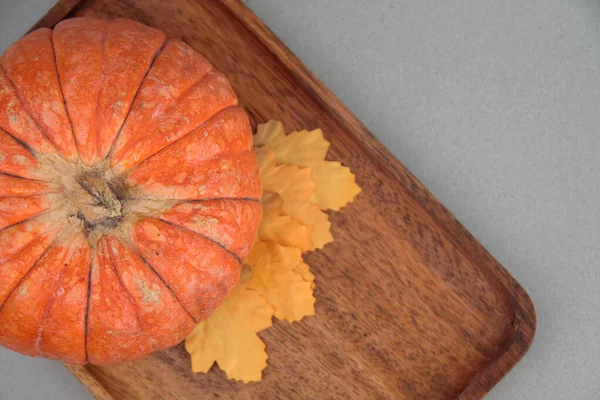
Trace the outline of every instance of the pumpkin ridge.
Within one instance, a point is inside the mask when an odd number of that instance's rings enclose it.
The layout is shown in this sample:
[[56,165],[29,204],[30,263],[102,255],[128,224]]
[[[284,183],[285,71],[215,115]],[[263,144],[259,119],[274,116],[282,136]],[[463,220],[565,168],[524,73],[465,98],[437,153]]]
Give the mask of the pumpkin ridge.
[[[0,305],[0,313],[2,313],[3,308],[6,303],[25,279],[33,270],[48,253],[56,244],[60,235],[57,235],[49,244],[47,247],[38,258],[21,278],[17,284],[10,290],[10,292],[2,302]],[[11,259],[22,251],[26,250],[28,246],[24,246],[23,248],[12,257],[9,260]]]
[[237,255],[227,248],[222,244],[211,238],[203,234],[199,233],[179,224],[166,220],[162,218],[155,218],[157,219],[179,229],[190,232],[207,240],[219,246],[223,250],[235,258],[241,266],[242,265],[242,261]]
[[[0,59],[0,63],[7,77],[6,85],[11,85],[15,88],[14,102],[19,100],[25,109],[23,115],[28,115],[28,121],[31,119],[29,128],[36,127],[40,136],[45,135],[48,139],[50,148],[54,145],[55,151],[67,160],[77,160],[77,151],[64,106],[64,99],[60,91],[53,48],[51,43],[52,35],[52,30],[47,28],[41,28],[24,36],[8,47]],[[29,132],[25,130],[23,140],[29,141]]]
[[45,210],[39,213],[17,222],[11,224],[5,227],[1,228],[0,229],[0,233],[4,232],[6,230],[23,223],[29,222],[45,214],[49,214],[53,211],[51,207],[50,207]]
[[[255,229],[258,225],[262,214],[261,202],[232,199],[218,199],[201,202],[181,202],[161,214],[159,218],[176,224],[206,236],[221,244],[242,260],[248,255],[251,245],[255,238],[257,233]],[[249,222],[246,228],[242,221]]]
[[49,183],[49,181],[45,181],[38,179],[21,176],[5,172],[1,171],[0,170],[0,175],[2,175],[18,179],[30,181],[35,182],[45,183]]
[[95,110],[94,114],[95,124],[95,130],[94,135],[96,156],[98,156],[98,151],[100,147],[98,123],[98,112],[100,105],[101,98],[103,91],[102,89],[106,80],[105,65],[105,48],[106,40],[108,33],[108,25],[104,29],[101,45],[102,43],[101,61],[102,59],[102,78],[98,92]]
[[[116,266],[112,249],[110,249],[109,240],[109,236],[104,236],[104,245],[107,249],[108,254],[109,256],[110,264],[114,272],[120,287],[126,294],[126,296],[130,303],[136,311],[135,315],[138,331],[144,336],[151,338],[144,330],[138,312],[138,308],[136,303],[132,295],[123,282],[121,275]],[[155,345],[153,341],[149,340],[152,347],[153,351],[157,350]]]
[[[0,227],[6,225],[12,225],[16,222],[19,222],[26,219],[37,216],[51,209],[51,205],[49,201],[49,196],[41,194],[23,197],[13,196],[0,196]],[[21,208],[20,213],[14,211],[17,207]]]
[[[48,358],[61,359],[65,362],[80,365],[85,362],[84,339],[84,318],[86,302],[87,272],[86,268],[90,247],[84,236],[76,232],[65,237],[56,245],[62,248],[62,256],[59,260],[54,252],[54,268],[48,262],[44,265],[46,273],[51,275],[43,275],[39,269],[34,270],[23,286],[27,285],[28,291],[31,291],[33,283],[35,291],[37,280],[46,276],[51,280],[55,277],[56,286],[39,285],[46,295],[47,313],[45,311],[43,324],[38,320],[38,329],[43,326],[37,345],[41,356]],[[38,315],[39,319],[43,315]]]
[[[213,68],[211,64],[211,68],[203,75],[182,92],[178,97],[172,100],[170,104],[169,104],[156,115],[153,115],[152,118],[157,118],[163,115],[170,110],[177,106],[179,102],[186,98],[186,96],[190,93],[200,85],[205,82],[206,79],[210,77],[210,73],[215,71],[214,66]],[[201,125],[205,122],[205,120]]]
[[[202,321],[214,311],[236,284],[239,278],[242,267],[238,260],[215,243],[191,231],[185,230],[167,223],[157,218],[147,218],[137,222],[134,233],[134,240],[147,259],[163,277],[181,297],[181,301],[195,318],[196,321]],[[205,301],[197,301],[200,296]]]
[[[205,59],[210,67],[205,73],[192,83],[185,89],[181,93],[177,98],[172,99],[169,104],[165,104],[165,107],[158,115],[153,115],[153,119],[162,115],[167,111],[173,108],[177,103],[179,101],[184,98],[199,84],[205,80],[211,72],[216,72],[215,68]],[[172,42],[180,42],[189,47],[185,42],[180,41],[176,39],[167,39],[163,47]]]
[[[37,168],[38,164],[37,153],[29,145],[2,128],[0,128],[0,146],[4,151],[8,151],[6,154],[0,153],[1,172],[7,174],[26,179],[34,179],[35,177],[34,167]],[[18,156],[24,157],[27,162],[23,162],[22,165],[15,163],[13,157]],[[11,155],[11,162],[5,162],[9,152]],[[27,168],[29,164],[33,168]]]
[[[39,325],[38,335],[35,342],[35,349],[39,355],[43,355],[39,347],[40,340],[41,340],[45,325],[45,321],[46,321],[52,306],[54,303],[56,298],[55,293],[61,285],[66,269],[65,265],[61,270],[59,278],[58,278],[54,288],[52,291],[53,295],[52,297],[46,306],[44,313]],[[69,244],[72,244],[73,241],[70,237]],[[63,259],[64,260],[68,254],[68,252]]]
[[[231,163],[246,163],[242,169],[238,164],[235,167],[236,172],[249,173],[251,169],[258,170],[254,149],[250,148],[247,150],[225,152],[218,154],[213,157],[203,160],[199,160],[192,168],[187,163],[183,163],[181,168],[186,167],[190,176],[201,177],[205,179],[201,182],[196,182],[198,187],[213,186],[218,186],[220,193],[225,194],[225,197],[241,196],[242,194],[259,195],[262,193],[262,185],[258,178],[243,180],[237,175],[237,185],[230,195],[220,190],[224,182],[219,185],[216,185],[211,179],[213,175],[220,172],[218,163],[228,161]],[[152,198],[157,199],[170,199],[169,194],[156,194],[156,188],[149,184],[148,179],[150,169],[146,165],[145,169],[133,171],[126,179],[128,183],[139,187]],[[159,184],[162,188],[175,189],[184,185],[167,181],[172,176],[163,174],[161,175],[155,175],[150,178],[154,185]],[[205,191],[198,189],[195,193],[183,195],[176,199],[180,200],[203,199],[203,196],[214,196],[219,194],[210,192],[207,195]],[[248,185],[244,190],[238,186],[240,183]],[[198,170],[206,167],[206,171],[198,174]],[[241,191],[241,193],[234,193],[237,191]],[[154,179],[158,176],[159,179]]]
[[177,302],[191,319],[195,324],[198,322],[187,309],[169,285],[163,278],[149,262],[138,250],[135,245],[132,247],[128,247],[125,243],[121,243],[127,248],[137,255],[140,259],[159,279],[162,283],[169,291]]
[[80,158],[78,145],[77,141],[75,137],[75,132],[72,121],[67,104],[66,97],[65,97],[59,72],[55,46],[54,43],[54,32],[53,30],[50,39],[53,53],[55,70],[57,75],[58,85],[59,90],[62,97],[66,115],[70,125],[74,146],[77,153],[77,158]]
[[[239,107],[238,100],[229,83],[224,76],[224,75],[218,72],[211,66],[211,70],[204,75],[195,83],[191,86],[168,106],[157,115],[152,118],[157,118],[164,114],[177,105],[178,101],[182,101],[185,97],[188,91],[192,91],[198,86],[202,84],[207,79],[211,77],[211,73],[214,75],[219,75],[223,77],[228,85],[231,92],[234,93],[235,99],[235,104],[227,106],[216,111],[196,126],[173,141],[168,143],[159,149],[148,155],[144,158],[136,162],[136,164],[124,170],[124,171],[128,171],[138,166],[143,162],[149,159],[155,155],[167,149],[168,147],[191,134],[206,125],[214,117],[220,113],[231,108]],[[127,152],[123,155],[126,156]],[[118,165],[119,161],[115,164]]]
[[210,198],[194,199],[182,200],[181,203],[192,203],[196,202],[213,201],[247,201],[256,202],[260,203],[260,198],[242,197],[244,198],[224,197],[218,197],[216,198]]
[[[204,121],[197,127],[191,130],[175,140],[165,145],[165,146],[141,160],[137,164],[127,168],[123,170],[123,174],[128,175],[132,173],[145,162],[148,160],[164,151],[168,150],[170,146],[174,145],[184,139],[190,135],[206,126],[213,118],[219,114],[227,111],[227,110],[239,108],[239,105],[234,105],[228,106],[216,112]],[[207,161],[216,157],[228,154],[236,154],[241,152],[228,152],[218,153],[213,157],[209,159],[203,161]]]
[[164,48],[169,41],[165,38],[164,42],[155,54],[152,59],[141,81],[131,102],[130,106],[122,123],[104,159],[105,160],[111,160],[116,147],[117,142],[121,136],[123,129],[133,109],[133,107],[138,97],[138,95],[143,85],[157,58],[162,52]]
[[59,150],[56,144],[52,141],[47,133],[41,126],[38,121],[34,118],[31,112],[25,104],[20,93],[19,92],[11,78],[8,75],[4,66],[0,62],[0,73],[2,73],[11,86],[17,98],[21,104],[24,110],[29,117],[44,137],[52,146],[56,151],[63,159],[67,160],[66,156]]
[[[105,243],[109,243],[109,249],[115,270],[121,280],[124,288],[128,291],[139,320],[139,329],[149,340],[154,351],[161,350],[179,343],[187,333],[193,329],[194,321],[189,315],[178,300],[155,272],[139,257],[137,253],[117,239],[112,237]],[[160,330],[156,327],[160,325],[164,325]]]
[[[5,116],[0,116],[0,128],[14,137],[19,139],[19,143],[26,142],[27,149],[34,149],[42,153],[53,152],[55,148],[43,133],[37,127],[22,103],[19,99],[15,90],[8,79],[7,75],[0,70],[0,103]],[[11,123],[9,113],[17,118],[22,123],[15,127]],[[14,108],[15,105],[19,107]]]
[[[195,199],[185,199],[167,198],[161,197],[160,200],[170,200],[178,203],[172,205],[174,206],[185,203],[189,203],[209,201],[223,200],[238,201],[245,201],[260,202],[260,198],[244,197],[241,198],[229,197],[201,198]],[[131,197],[130,200],[156,200],[159,198],[147,197]]]
[[[40,238],[43,234],[47,233],[47,230],[41,230],[37,235],[33,236],[20,247],[7,257],[5,254],[4,258],[0,258],[0,262],[3,264],[8,263],[22,251],[30,245],[36,240]],[[0,231],[0,235],[6,232],[3,231],[16,227],[21,224],[25,224],[34,220],[36,218],[31,218],[14,224],[1,230]],[[0,236],[0,242],[3,238]]]
[[88,334],[89,314],[91,294],[92,276],[92,270],[93,260],[95,256],[95,248],[90,245],[90,251],[89,256],[90,256],[88,268],[88,278],[87,287],[86,304],[86,308],[84,318],[84,344],[85,358],[84,363],[88,363],[89,358],[88,351]]
[[9,197],[22,198],[49,194],[53,191],[52,187],[43,182],[32,179],[23,179],[17,176],[5,174],[0,171],[0,197]]
[[[123,174],[128,175],[132,174],[136,169],[149,160],[153,157],[163,152],[168,150],[171,146],[176,144],[185,139],[190,135],[206,126],[211,122],[213,118],[232,109],[238,109],[241,107],[236,104],[231,106],[228,106],[216,112],[208,118],[197,127],[191,130],[179,138],[176,139],[159,150],[149,155],[145,158],[141,160],[136,164],[123,170]],[[226,152],[216,153],[213,157],[203,160],[203,162],[211,160],[217,157],[232,154],[236,154],[244,152],[242,151],[235,152]]]
[[[37,198],[44,197],[40,195],[44,195],[48,193],[41,192],[37,192],[39,193],[31,194],[26,194],[22,195],[18,194],[4,195],[0,195],[0,201],[2,200],[11,198],[12,199],[24,199]],[[31,217],[35,217],[41,214],[42,213],[39,213],[34,215]],[[48,210],[48,209],[45,210],[41,212],[49,211]],[[11,224],[11,226],[13,225],[15,224]],[[0,175],[2,175],[1,172]]]
[[[9,136],[11,138],[24,148],[33,156],[37,158],[36,156],[36,152],[26,143],[6,130],[1,127],[0,128],[0,132],[2,132]],[[1,72],[1,64],[0,66],[0,74]]]

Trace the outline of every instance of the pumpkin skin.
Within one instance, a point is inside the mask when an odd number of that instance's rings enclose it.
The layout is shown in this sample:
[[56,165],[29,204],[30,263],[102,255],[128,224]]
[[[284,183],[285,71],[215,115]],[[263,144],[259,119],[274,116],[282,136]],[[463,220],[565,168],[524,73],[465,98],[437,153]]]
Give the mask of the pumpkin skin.
[[174,346],[189,334],[195,324],[210,315],[238,282],[242,259],[251,251],[262,213],[258,200],[261,195],[250,124],[226,78],[203,57],[179,40],[167,40],[163,32],[123,18],[112,21],[77,17],[60,23],[53,29],[40,29],[25,36],[9,47],[0,59],[0,344],[23,354],[59,359],[72,364],[109,364],[138,359],[152,352]]

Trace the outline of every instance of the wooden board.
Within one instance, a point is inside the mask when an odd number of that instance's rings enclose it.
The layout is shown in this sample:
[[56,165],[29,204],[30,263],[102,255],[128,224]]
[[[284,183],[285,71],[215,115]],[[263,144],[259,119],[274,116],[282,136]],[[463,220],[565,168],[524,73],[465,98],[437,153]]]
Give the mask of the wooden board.
[[246,385],[228,380],[217,368],[206,374],[192,374],[189,358],[182,345],[135,362],[107,367],[67,367],[98,399],[201,399],[224,398],[257,399],[301,398],[310,399],[469,399],[482,398],[522,357],[532,342],[536,323],[534,307],[524,290],[426,189],[406,170],[308,69],[239,0],[209,1],[187,0],[63,0],[35,26],[53,26],[64,17],[85,16],[108,18],[127,17],[164,30],[168,36],[182,39],[204,55],[229,78],[254,124],[273,118],[282,120],[287,130],[321,127],[331,143],[330,157],[352,168],[363,191],[354,203],[331,216],[336,242],[305,257],[317,276],[317,316],[304,319],[301,323],[275,322],[274,327],[260,334],[266,343],[270,359],[262,382]]

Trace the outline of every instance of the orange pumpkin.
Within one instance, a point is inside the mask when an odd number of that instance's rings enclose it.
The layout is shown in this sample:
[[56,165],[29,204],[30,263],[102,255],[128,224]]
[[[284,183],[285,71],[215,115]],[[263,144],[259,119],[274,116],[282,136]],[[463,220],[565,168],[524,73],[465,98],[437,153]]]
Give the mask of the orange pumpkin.
[[0,60],[0,344],[22,353],[59,359],[72,364],[106,364],[132,360],[179,343],[191,332],[195,323],[208,317],[237,283],[242,261],[253,244],[261,215],[261,190],[249,122],[226,78],[203,57],[179,40],[166,40],[163,32],[126,19],[108,21],[79,17],[59,23],[54,30],[41,29],[29,34],[9,47]]

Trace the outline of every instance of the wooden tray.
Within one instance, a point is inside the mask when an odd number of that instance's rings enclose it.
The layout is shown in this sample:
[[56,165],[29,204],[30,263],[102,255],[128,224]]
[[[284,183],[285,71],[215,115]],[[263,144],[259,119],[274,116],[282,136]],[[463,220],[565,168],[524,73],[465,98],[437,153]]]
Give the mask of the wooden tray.
[[444,399],[449,398],[472,399],[483,397],[522,357],[533,340],[536,320],[533,304],[524,290],[460,224],[346,108],[239,0],[210,1],[188,0],[62,0],[34,27],[53,26],[61,19],[82,15],[107,18],[126,17],[162,29],[168,36],[184,40],[206,57],[229,78],[254,124],[273,118],[282,120],[287,130],[321,127],[332,144],[330,157],[352,167],[363,190],[356,202],[331,216],[336,242],[305,257],[317,276],[317,315],[293,324],[279,321],[260,335],[266,343],[270,359],[262,382],[247,385],[227,380],[222,372],[215,369],[206,375],[191,373],[189,357],[181,345],[134,362],[108,367],[67,367],[98,399],[198,399],[221,398],[261,399],[299,398],[312,399]]

